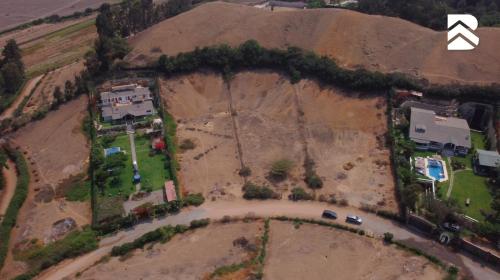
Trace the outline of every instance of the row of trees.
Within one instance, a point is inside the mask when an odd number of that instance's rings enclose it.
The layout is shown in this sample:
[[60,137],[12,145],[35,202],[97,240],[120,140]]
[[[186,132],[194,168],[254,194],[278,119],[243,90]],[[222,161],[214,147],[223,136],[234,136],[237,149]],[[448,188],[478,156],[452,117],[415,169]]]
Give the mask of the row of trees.
[[21,51],[15,40],[12,39],[7,42],[2,52],[2,56],[0,58],[0,98],[6,98],[10,95],[15,94],[19,88],[23,83],[24,77],[24,65],[22,59]]
[[467,86],[452,85],[436,86],[426,86],[423,82],[415,80],[399,73],[392,73],[384,74],[380,72],[374,72],[362,69],[356,70],[349,70],[341,68],[331,59],[325,56],[319,56],[314,53],[290,46],[287,50],[275,49],[266,49],[253,40],[249,40],[237,47],[231,47],[226,45],[198,48],[191,52],[181,53],[175,56],[160,55],[157,65],[157,70],[169,75],[196,71],[203,67],[210,68],[222,72],[226,78],[230,78],[234,72],[244,69],[266,68],[286,72],[290,77],[291,82],[295,83],[304,77],[312,77],[327,85],[331,85],[350,90],[370,92],[385,92],[392,88],[400,88],[412,90],[425,91],[427,95],[436,97],[495,101],[500,99],[500,85],[482,86],[473,85]]
[[447,14],[457,13],[459,14],[468,13],[477,17],[481,26],[500,26],[500,0],[414,0],[410,1],[390,0],[359,0],[357,9],[362,12],[372,14],[378,14],[402,18],[409,21],[437,30],[447,30]]

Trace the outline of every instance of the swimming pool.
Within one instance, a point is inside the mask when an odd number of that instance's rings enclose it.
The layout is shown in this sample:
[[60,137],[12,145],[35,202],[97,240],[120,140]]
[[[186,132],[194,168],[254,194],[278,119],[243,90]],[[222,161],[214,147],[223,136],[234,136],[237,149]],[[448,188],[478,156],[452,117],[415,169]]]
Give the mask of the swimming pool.
[[428,171],[428,176],[432,177],[434,179],[439,181],[445,178],[444,170],[441,161],[434,160],[428,159],[427,169]]

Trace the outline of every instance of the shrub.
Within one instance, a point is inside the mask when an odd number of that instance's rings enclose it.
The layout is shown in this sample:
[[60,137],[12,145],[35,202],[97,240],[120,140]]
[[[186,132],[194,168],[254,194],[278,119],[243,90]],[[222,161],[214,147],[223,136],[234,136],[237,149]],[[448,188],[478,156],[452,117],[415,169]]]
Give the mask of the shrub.
[[210,223],[210,219],[206,218],[204,219],[194,220],[190,222],[190,229],[194,229],[198,228],[205,227]]
[[288,175],[289,172],[293,166],[293,162],[289,160],[285,159],[281,159],[281,160],[276,161],[272,164],[270,172],[271,177],[275,179],[281,180],[285,179]]
[[341,198],[339,202],[338,202],[340,206],[348,206],[349,204],[347,199],[343,198],[342,199]]
[[179,147],[183,150],[190,150],[195,148],[195,143],[190,139],[184,139],[181,143]]
[[323,187],[323,182],[321,178],[314,172],[310,172],[310,173],[306,175],[305,181],[309,188],[314,189],[319,189]]
[[462,162],[454,158],[452,158],[451,161],[451,165],[453,170],[462,170],[466,168],[466,167],[465,163]]
[[312,200],[313,198],[313,196],[306,192],[303,188],[299,187],[294,187],[296,188],[293,188],[290,195],[289,194],[289,199],[292,200],[296,201],[301,200]]
[[189,206],[191,205],[198,206],[204,203],[205,199],[201,193],[196,193],[198,194],[189,194],[185,197],[183,199],[184,204]]
[[251,175],[251,170],[250,168],[245,166],[246,167],[241,168],[238,173],[239,175],[243,177],[247,177]]
[[243,190],[244,194],[243,197],[250,200],[253,199],[275,199],[279,198],[279,195],[269,188],[270,187],[264,186],[259,186],[254,184],[250,182],[248,182],[243,186]]
[[394,235],[392,233],[388,232],[384,233],[384,238],[383,236],[384,242],[388,243],[392,243],[392,242]]

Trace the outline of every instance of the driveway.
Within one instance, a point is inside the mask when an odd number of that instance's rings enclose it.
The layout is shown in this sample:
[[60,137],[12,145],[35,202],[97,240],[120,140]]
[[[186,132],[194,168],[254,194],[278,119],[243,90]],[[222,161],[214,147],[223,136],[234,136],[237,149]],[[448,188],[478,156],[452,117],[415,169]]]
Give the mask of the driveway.
[[206,218],[219,219],[226,215],[233,216],[242,216],[251,213],[255,215],[265,217],[283,215],[291,217],[312,218],[319,219],[324,208],[334,210],[339,216],[337,223],[345,224],[344,217],[348,214],[357,214],[363,218],[363,224],[359,227],[378,236],[386,232],[392,232],[395,239],[403,241],[455,264],[471,275],[476,279],[486,280],[491,279],[500,279],[500,274],[488,267],[484,266],[467,256],[452,251],[448,248],[421,236],[417,233],[394,222],[377,216],[371,213],[362,212],[361,210],[349,207],[338,207],[316,202],[266,201],[246,201],[238,200],[229,202],[207,202],[201,206],[196,208],[185,209],[177,215],[142,223],[133,228],[102,239],[100,243],[100,248],[81,257],[71,260],[67,260],[41,274],[39,279],[61,279],[84,269],[92,265],[110,252],[113,246],[132,241],[145,233],[165,225],[186,224],[195,219]]

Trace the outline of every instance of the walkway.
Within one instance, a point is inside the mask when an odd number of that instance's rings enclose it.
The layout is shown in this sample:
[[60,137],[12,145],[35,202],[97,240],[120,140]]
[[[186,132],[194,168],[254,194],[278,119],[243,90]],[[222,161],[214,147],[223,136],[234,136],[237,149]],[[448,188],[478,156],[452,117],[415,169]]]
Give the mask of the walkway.
[[6,182],[4,189],[0,192],[2,193],[0,201],[0,216],[4,216],[10,203],[11,199],[15,192],[17,181],[16,167],[14,163],[10,160],[6,161],[7,167],[2,169],[2,171]]
[[[135,131],[132,124],[127,123],[127,128],[126,130],[129,137],[130,147],[131,152],[132,160],[134,170],[134,172],[136,167],[138,170],[138,164],[136,152],[135,139]],[[135,185],[136,189],[136,193],[140,191],[141,187],[141,186],[140,182]]]
[[363,224],[360,228],[379,236],[386,232],[393,232],[395,240],[403,240],[427,252],[438,252],[439,257],[471,272],[475,279],[500,279],[500,274],[487,266],[483,266],[475,261],[435,242],[427,239],[412,231],[390,220],[384,219],[371,213],[366,213],[352,207],[336,207],[322,203],[314,202],[268,201],[248,201],[238,200],[236,201],[227,201],[207,202],[199,207],[187,209],[176,215],[164,218],[142,223],[129,230],[121,231],[115,235],[103,238],[100,242],[100,248],[76,259],[66,261],[46,271],[40,275],[39,279],[62,279],[83,270],[92,265],[110,252],[113,246],[120,245],[126,242],[130,242],[148,232],[165,225],[186,224],[195,219],[206,218],[219,219],[226,215],[233,216],[243,216],[249,213],[262,217],[284,215],[291,217],[312,218],[320,218],[322,211],[327,208],[336,211],[340,219],[335,222],[345,224],[344,217],[348,214],[355,214],[363,217]]

